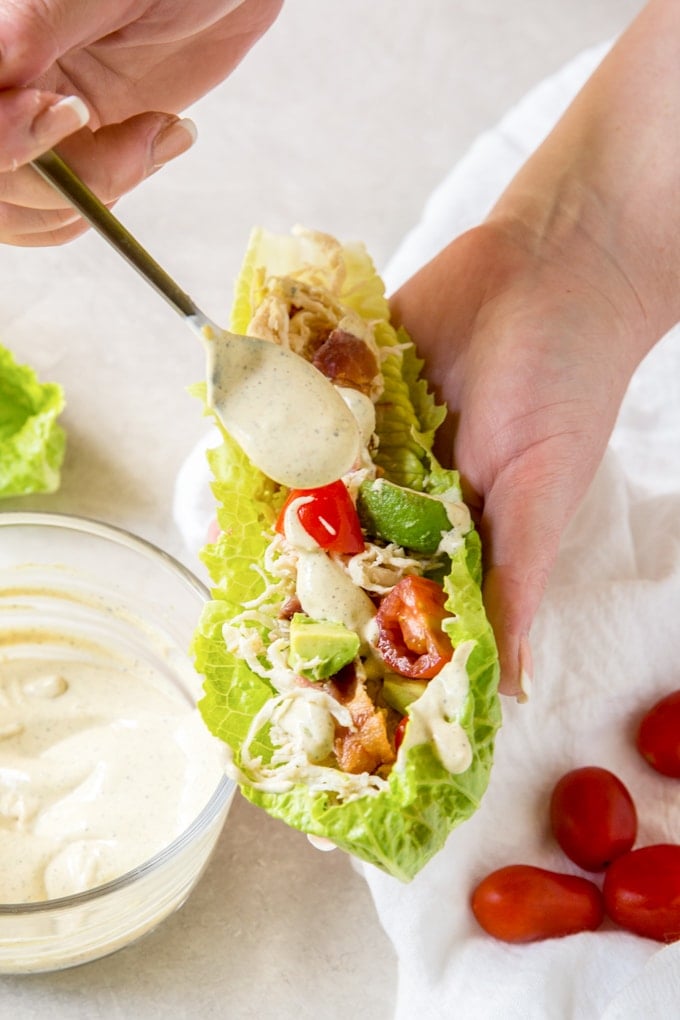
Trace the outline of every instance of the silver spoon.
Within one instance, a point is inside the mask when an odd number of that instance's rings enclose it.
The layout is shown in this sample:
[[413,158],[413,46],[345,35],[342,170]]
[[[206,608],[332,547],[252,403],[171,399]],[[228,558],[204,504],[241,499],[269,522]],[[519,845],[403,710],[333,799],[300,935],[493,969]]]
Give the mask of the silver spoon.
[[208,402],[225,427],[257,467],[275,481],[294,488],[312,488],[333,482],[351,468],[359,453],[360,439],[356,420],[334,386],[319,371],[301,357],[273,342],[233,334],[212,322],[72,170],[56,152],[51,150],[31,161],[33,166],[175,310],[204,344],[207,356]]

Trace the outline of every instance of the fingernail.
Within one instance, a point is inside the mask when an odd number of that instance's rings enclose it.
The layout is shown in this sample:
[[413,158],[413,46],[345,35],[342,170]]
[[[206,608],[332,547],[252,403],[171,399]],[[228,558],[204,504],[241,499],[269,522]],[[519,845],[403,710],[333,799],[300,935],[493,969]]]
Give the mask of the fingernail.
[[152,162],[154,167],[159,167],[185,152],[192,147],[197,137],[197,129],[193,121],[188,118],[185,118],[174,122],[160,131],[156,136],[152,144]]
[[215,544],[222,533],[222,530],[218,520],[213,518],[210,523],[207,530],[206,540],[208,544]]
[[527,636],[523,636],[520,642],[519,657],[519,692],[516,697],[517,703],[526,703],[529,699],[533,683],[533,658],[530,644]]
[[78,96],[66,96],[45,108],[34,118],[31,130],[38,144],[51,145],[81,128],[89,121],[90,112],[86,104]]
[[307,834],[307,838],[311,845],[316,849],[325,852],[331,851],[337,848],[335,844],[327,838],[316,836],[311,834]]

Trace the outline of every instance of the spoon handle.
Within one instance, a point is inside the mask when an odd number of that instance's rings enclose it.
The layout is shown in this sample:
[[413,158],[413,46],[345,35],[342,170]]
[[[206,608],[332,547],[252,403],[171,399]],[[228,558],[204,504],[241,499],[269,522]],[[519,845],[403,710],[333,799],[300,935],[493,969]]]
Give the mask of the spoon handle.
[[186,294],[74,172],[55,151],[50,150],[31,161],[34,169],[66,199],[142,277],[157,290],[180,315],[187,318],[193,317],[204,318],[192,299]]

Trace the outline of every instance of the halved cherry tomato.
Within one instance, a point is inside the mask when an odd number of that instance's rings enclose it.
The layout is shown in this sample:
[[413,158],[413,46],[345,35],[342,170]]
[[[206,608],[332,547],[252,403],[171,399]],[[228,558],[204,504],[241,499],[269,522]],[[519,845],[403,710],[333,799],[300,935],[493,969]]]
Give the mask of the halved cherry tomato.
[[602,895],[594,883],[579,876],[557,873],[530,865],[518,864],[504,867],[490,874],[480,882],[473,892],[471,900],[472,911],[481,927],[495,938],[512,943],[530,942],[597,929],[605,916]]
[[284,535],[284,523],[286,511],[293,501],[302,497],[308,499],[297,508],[297,515],[301,525],[320,547],[330,552],[352,555],[363,551],[365,546],[358,514],[344,482],[340,479],[325,486],[312,489],[293,489],[289,492],[275,525],[277,531]]
[[429,579],[418,576],[408,576],[399,581],[381,602],[376,618],[379,630],[377,645],[381,655],[390,668],[401,675],[413,678],[431,679],[453,655],[453,647],[449,638],[442,628],[442,621],[450,615],[445,607],[446,594],[440,585]]
[[658,772],[669,777],[680,778],[680,691],[676,691],[663,698],[650,708],[641,721],[637,736],[637,748],[648,763]]
[[408,715],[403,715],[399,721],[395,729],[394,736],[394,741],[395,751],[398,751],[403,741],[409,719]]
[[631,795],[618,777],[606,769],[594,766],[587,766],[570,771],[561,778],[554,788],[550,803],[550,819],[553,832],[564,853],[584,870],[603,871],[613,860],[632,848],[637,834],[637,814]]
[[643,847],[625,854],[612,863],[605,876],[603,892],[607,913],[621,927],[636,934],[662,942],[670,942],[680,939],[680,846],[669,844],[657,844]]

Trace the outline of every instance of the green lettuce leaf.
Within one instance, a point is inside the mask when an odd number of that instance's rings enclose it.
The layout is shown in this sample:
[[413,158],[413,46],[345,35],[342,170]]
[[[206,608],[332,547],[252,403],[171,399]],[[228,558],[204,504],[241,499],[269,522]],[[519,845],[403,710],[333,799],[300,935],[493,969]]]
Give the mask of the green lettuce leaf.
[[64,395],[61,387],[55,383],[40,383],[31,367],[17,364],[11,352],[0,346],[0,498],[31,493],[51,493],[60,485],[60,472],[65,450],[66,436],[57,420],[64,406]]
[[[312,792],[302,781],[286,792],[270,793],[242,784],[242,793],[273,816],[302,831],[332,840],[335,844],[403,881],[409,881],[444,844],[452,829],[475,811],[487,786],[492,761],[494,737],[501,721],[497,692],[498,668],[495,641],[480,597],[481,553],[478,534],[473,529],[451,558],[448,572],[443,581],[452,615],[447,627],[454,645],[470,640],[475,644],[466,664],[471,688],[459,720],[472,744],[473,760],[467,771],[453,775],[444,768],[431,745],[410,747],[403,768],[393,768],[385,789],[343,802],[330,792]],[[204,611],[192,644],[197,668],[205,677],[204,696],[199,706],[207,727],[230,746],[239,765],[239,751],[256,713],[272,696],[272,687],[227,650],[221,629],[273,580],[265,572],[263,559],[271,524],[286,495],[249,462],[222,429],[223,444],[208,453],[222,534],[217,542],[204,548],[202,556],[213,582],[213,598]],[[431,451],[434,432],[445,414],[434,402],[421,376],[422,363],[410,347],[402,350],[409,337],[390,326],[383,285],[362,245],[342,248],[346,271],[340,300],[377,323],[377,341],[386,354],[382,366],[386,389],[377,407],[377,429],[381,440],[377,460],[390,480],[430,493],[459,493],[458,473],[440,468]],[[253,233],[237,285],[231,328],[244,334],[263,292],[263,265],[269,274],[284,275],[310,262],[330,279],[338,267],[316,234],[280,238],[258,229]],[[273,749],[265,728],[258,735],[250,750],[269,762]],[[195,387],[196,395],[204,398],[204,387]],[[260,637],[265,644],[268,636],[263,626]]]

